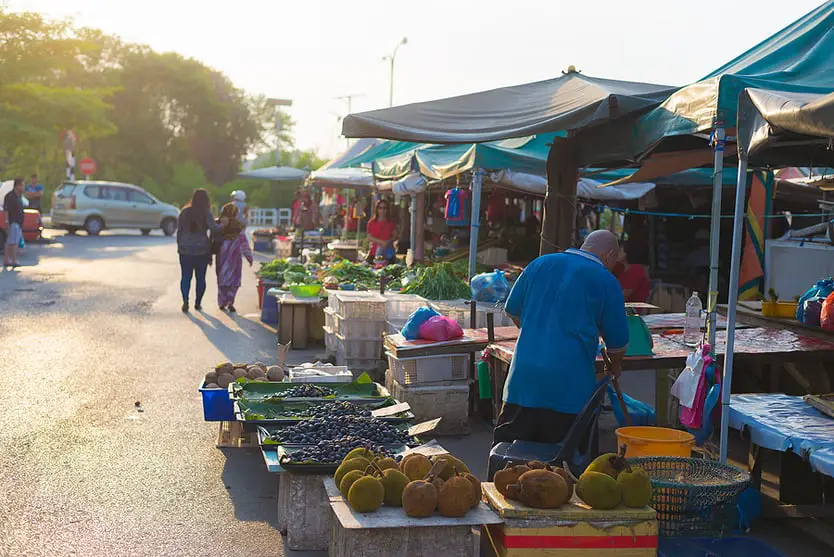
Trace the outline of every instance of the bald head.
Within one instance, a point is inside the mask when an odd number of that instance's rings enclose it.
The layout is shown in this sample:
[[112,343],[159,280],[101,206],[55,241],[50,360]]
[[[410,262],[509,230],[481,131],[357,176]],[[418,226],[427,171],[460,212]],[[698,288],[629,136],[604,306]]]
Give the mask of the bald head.
[[607,230],[598,230],[589,234],[582,245],[581,250],[594,254],[601,259],[603,263],[610,271],[617,262],[619,255],[619,244],[617,236],[613,233]]

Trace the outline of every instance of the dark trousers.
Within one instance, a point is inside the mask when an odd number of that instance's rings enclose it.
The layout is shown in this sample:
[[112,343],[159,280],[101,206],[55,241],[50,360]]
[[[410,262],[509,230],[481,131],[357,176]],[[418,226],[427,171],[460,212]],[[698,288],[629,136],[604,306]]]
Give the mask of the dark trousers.
[[192,275],[196,276],[196,295],[195,304],[200,305],[206,289],[206,272],[211,259],[211,255],[189,255],[179,254],[181,270],[181,288],[182,298],[184,302],[188,302],[191,287]]
[[563,413],[548,409],[540,408],[530,408],[504,402],[495,427],[493,445],[502,442],[512,442],[517,440],[544,443],[559,443],[563,441],[578,415]]

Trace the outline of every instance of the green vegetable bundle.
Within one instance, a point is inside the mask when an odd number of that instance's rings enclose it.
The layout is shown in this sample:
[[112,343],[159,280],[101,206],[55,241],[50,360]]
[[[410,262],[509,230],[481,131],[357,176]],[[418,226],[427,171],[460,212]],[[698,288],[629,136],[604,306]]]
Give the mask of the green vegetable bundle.
[[283,273],[287,268],[288,264],[286,259],[277,259],[267,263],[261,263],[259,271],[258,270],[257,275],[260,279],[281,283],[283,282]]
[[379,283],[378,275],[368,266],[351,262],[347,260],[342,260],[330,266],[330,267],[323,272],[323,277],[333,277],[340,283],[351,283],[371,289],[378,287]]
[[471,297],[469,285],[455,275],[454,270],[449,263],[441,263],[421,268],[418,272],[417,279],[410,283],[403,289],[404,293],[416,294],[430,300],[450,300],[462,298],[467,299]]

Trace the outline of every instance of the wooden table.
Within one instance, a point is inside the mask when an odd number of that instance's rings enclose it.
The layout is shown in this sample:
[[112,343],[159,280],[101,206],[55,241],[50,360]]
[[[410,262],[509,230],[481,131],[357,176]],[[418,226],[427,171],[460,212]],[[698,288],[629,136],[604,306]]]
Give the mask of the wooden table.
[[[793,331],[754,327],[736,330],[734,357],[735,362],[750,364],[755,373],[761,390],[777,390],[782,368],[807,391],[830,392],[831,384],[821,363],[834,361],[834,343],[798,334]],[[623,371],[644,371],[656,373],[656,409],[659,425],[670,418],[667,404],[670,385],[669,372],[683,370],[687,356],[694,350],[682,343],[682,334],[663,335],[653,332],[654,354],[649,356],[626,357],[623,362]],[[490,368],[493,381],[493,400],[499,407],[508,368],[515,350],[516,340],[506,340],[490,344],[487,348],[490,358]],[[719,330],[716,337],[719,362],[723,364],[723,357],[726,345],[726,330]],[[598,356],[595,367],[600,374],[603,370],[603,360]],[[803,364],[804,370],[800,371],[796,364]],[[770,374],[764,366],[771,366]]]
[[[823,340],[834,342],[834,333],[824,330],[819,327],[807,325],[800,322],[795,319],[790,319],[764,316],[761,312],[761,302],[739,302],[737,309],[737,320],[758,327],[765,327],[790,330],[798,334]],[[717,307],[720,314],[727,315],[727,305],[721,305]]]
[[[441,342],[422,340],[406,340],[402,334],[388,335],[385,339],[385,348],[398,358],[405,358],[438,355],[455,354],[464,354],[481,351],[490,344],[486,328],[482,329],[463,329],[464,336],[462,338]],[[496,327],[494,341],[504,341],[518,339],[519,328],[511,327]]]
[[309,325],[311,308],[318,306],[321,301],[321,297],[297,297],[292,294],[285,294],[277,295],[279,313],[278,342],[282,344],[292,343],[292,348],[303,349],[307,348],[309,339]]

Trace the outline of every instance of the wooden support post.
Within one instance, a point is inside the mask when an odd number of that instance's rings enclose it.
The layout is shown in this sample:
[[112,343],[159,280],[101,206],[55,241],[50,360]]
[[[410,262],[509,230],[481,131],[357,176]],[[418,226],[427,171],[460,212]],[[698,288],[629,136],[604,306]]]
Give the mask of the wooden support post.
[[540,245],[540,254],[554,253],[574,246],[574,241],[576,221],[576,189],[578,170],[576,164],[576,147],[575,140],[556,138],[548,156],[547,165],[548,185],[544,205],[541,240]]
[[426,192],[421,192],[416,194],[416,200],[415,209],[416,213],[415,228],[415,245],[411,246],[414,260],[418,262],[425,260],[425,223],[426,201]]

